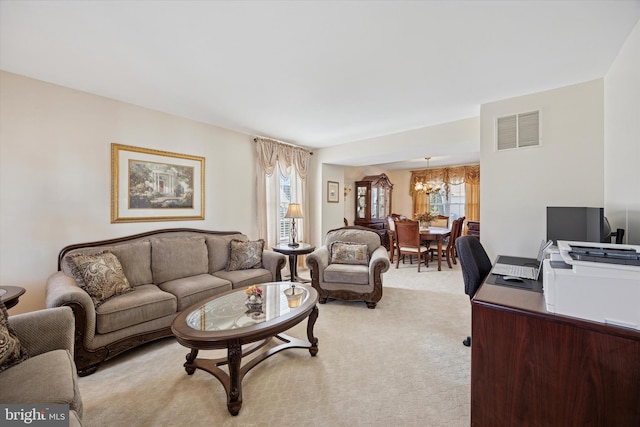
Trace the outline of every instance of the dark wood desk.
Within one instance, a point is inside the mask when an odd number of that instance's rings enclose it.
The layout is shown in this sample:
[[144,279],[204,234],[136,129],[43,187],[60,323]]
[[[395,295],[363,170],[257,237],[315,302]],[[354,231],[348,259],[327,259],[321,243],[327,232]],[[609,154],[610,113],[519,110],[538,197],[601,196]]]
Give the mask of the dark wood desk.
[[295,282],[295,281],[307,283],[311,281],[300,278],[297,275],[297,259],[299,255],[310,254],[315,250],[315,246],[313,246],[307,243],[299,243],[299,245],[294,247],[290,246],[286,243],[281,243],[276,245],[271,248],[275,251],[283,254],[288,255],[291,278],[290,277],[291,282]]
[[617,327],[546,312],[543,293],[490,284],[497,277],[491,274],[472,299],[471,426],[640,426],[640,331]]
[[19,302],[19,298],[26,292],[25,288],[14,286],[2,285],[4,286],[0,286],[0,300],[4,303],[6,308],[9,309],[15,306]]
[[[438,271],[441,271],[442,257],[442,243],[446,237],[450,236],[451,232],[448,228],[434,227],[430,227],[427,229],[420,229],[420,236],[422,240],[435,241],[437,242],[437,251]],[[447,259],[450,268],[452,268],[449,259]]]

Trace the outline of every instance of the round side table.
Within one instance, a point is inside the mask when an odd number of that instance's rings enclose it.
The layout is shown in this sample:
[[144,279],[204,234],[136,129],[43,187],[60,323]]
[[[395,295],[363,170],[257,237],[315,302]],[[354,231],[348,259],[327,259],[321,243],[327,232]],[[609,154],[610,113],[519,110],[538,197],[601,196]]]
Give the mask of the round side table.
[[19,301],[20,296],[24,294],[27,291],[21,287],[4,285],[0,285],[0,299],[5,305],[7,309],[14,307]]
[[309,282],[308,280],[304,280],[297,276],[297,258],[299,255],[310,254],[315,250],[315,246],[305,243],[300,242],[298,246],[290,246],[286,243],[281,243],[271,247],[275,251],[289,256],[289,263],[291,275],[291,282]]

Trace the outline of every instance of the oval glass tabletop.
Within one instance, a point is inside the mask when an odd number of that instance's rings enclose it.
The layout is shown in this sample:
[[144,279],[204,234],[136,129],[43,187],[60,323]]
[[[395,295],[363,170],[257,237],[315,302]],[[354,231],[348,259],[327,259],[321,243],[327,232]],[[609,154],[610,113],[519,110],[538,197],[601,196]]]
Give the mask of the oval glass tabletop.
[[[246,304],[247,296],[242,289],[208,301],[188,314],[185,319],[188,327],[198,331],[229,331],[251,326],[272,320],[298,309],[290,307],[284,291],[291,288],[291,282],[264,284],[259,286],[262,290],[262,307],[250,307]],[[309,292],[303,286],[296,286],[296,292],[301,294],[297,307],[304,306],[309,297]]]

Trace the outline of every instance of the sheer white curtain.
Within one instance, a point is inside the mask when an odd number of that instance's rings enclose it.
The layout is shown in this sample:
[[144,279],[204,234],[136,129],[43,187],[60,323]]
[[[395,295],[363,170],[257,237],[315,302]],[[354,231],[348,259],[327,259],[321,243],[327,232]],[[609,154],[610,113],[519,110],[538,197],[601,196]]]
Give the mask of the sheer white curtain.
[[[303,148],[297,147],[266,138],[255,138],[257,154],[256,192],[257,198],[257,222],[258,238],[263,238],[268,246],[272,246],[281,240],[280,220],[284,213],[280,211],[289,203],[297,203],[301,205],[304,216],[308,215],[309,209],[306,195],[307,177],[311,153]],[[307,234],[304,218],[296,220],[299,241],[305,241]],[[281,178],[289,178],[289,186],[281,186]],[[291,189],[288,194],[284,191],[285,187]]]

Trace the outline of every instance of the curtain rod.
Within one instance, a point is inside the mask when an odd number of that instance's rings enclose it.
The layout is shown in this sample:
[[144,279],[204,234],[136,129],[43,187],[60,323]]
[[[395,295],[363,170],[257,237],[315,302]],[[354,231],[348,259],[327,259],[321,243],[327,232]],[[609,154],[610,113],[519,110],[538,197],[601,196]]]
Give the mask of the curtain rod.
[[308,151],[310,155],[313,155],[313,152],[303,147],[290,143],[279,141],[271,138],[263,137],[254,137],[253,140],[255,144],[259,138],[261,139],[268,140],[272,142],[297,148]]

